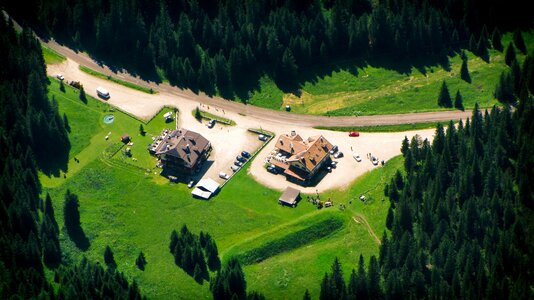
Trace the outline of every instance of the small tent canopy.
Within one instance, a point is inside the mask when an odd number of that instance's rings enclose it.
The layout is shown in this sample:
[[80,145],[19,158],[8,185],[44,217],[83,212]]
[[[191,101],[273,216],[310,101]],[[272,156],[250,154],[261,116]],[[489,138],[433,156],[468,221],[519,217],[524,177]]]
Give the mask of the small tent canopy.
[[165,113],[163,116],[166,120],[171,119],[172,119],[173,115],[173,113],[169,111],[170,112]]
[[300,198],[300,191],[296,189],[288,186],[280,197],[278,201],[281,204],[286,204],[291,206],[295,208],[296,204]]
[[130,136],[126,133],[122,135],[121,140],[124,143],[128,143],[130,140]]
[[219,190],[220,185],[214,180],[210,178],[205,178],[201,180],[200,180],[193,191],[192,190],[192,195],[199,198],[208,199]]

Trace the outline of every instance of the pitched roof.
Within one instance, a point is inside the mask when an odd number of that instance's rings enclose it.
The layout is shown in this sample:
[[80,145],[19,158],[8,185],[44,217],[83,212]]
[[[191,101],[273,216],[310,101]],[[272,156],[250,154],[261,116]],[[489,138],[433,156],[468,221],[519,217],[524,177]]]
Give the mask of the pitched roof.
[[275,145],[275,147],[284,152],[291,153],[291,156],[286,160],[289,162],[293,162],[300,161],[309,172],[313,171],[318,164],[320,163],[333,147],[334,146],[321,135],[307,138],[309,139],[304,140],[297,134],[292,135],[284,134],[279,139]]
[[205,179],[201,179],[196,186],[198,188],[209,191],[209,192],[214,193],[219,189],[220,185],[219,183],[218,183],[214,180],[210,178],[203,178]]
[[296,189],[291,187],[287,187],[281,196],[280,195],[279,201],[282,202],[292,205],[293,204],[295,204],[300,194],[300,191]]
[[198,133],[185,129],[179,129],[170,132],[166,135],[155,151],[156,155],[159,155],[163,154],[172,156],[180,159],[184,161],[186,166],[194,166],[196,162],[202,155],[204,151],[206,151],[210,144],[208,140]]

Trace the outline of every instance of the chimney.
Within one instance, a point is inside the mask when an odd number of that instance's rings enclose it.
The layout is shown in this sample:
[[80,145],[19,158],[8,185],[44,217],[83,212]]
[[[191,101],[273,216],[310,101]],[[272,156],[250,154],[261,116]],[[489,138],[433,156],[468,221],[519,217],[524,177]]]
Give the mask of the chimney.
[[290,142],[291,153],[294,153],[294,147],[292,142]]
[[296,136],[296,131],[294,130],[291,131],[291,136]]

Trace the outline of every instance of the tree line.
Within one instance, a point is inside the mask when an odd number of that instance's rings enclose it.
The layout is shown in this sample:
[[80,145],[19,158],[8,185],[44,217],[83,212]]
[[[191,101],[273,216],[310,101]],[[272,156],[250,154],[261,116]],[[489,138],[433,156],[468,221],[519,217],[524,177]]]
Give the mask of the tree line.
[[534,283],[532,279],[533,251],[531,246],[534,238],[529,221],[533,217],[534,201],[534,150],[532,146],[534,135],[534,110],[532,94],[521,93],[516,111],[497,107],[483,113],[476,107],[471,118],[455,127],[452,121],[446,129],[438,124],[433,142],[415,136],[410,140],[404,139],[401,150],[404,157],[404,172],[398,172],[384,190],[391,203],[385,223],[391,234],[384,234],[378,258],[371,257],[369,267],[366,272],[361,257],[357,272],[353,269],[347,285],[344,279],[340,264],[336,258],[330,273],[325,274],[321,287],[320,299],[350,299],[363,298],[378,299],[437,298],[458,299],[529,299],[534,296],[531,288]]
[[201,231],[199,235],[196,235],[189,231],[188,227],[184,224],[180,230],[179,233],[173,230],[170,237],[170,243],[169,248],[174,257],[175,264],[181,268],[198,282],[201,283],[205,280],[209,280],[209,275],[208,268],[212,271],[216,271],[220,269],[221,262],[218,256],[218,250],[215,241],[209,234]]
[[[45,172],[56,169],[58,165],[68,160],[69,142],[64,124],[57,110],[57,102],[48,99],[47,92],[48,81],[40,45],[28,28],[23,28],[21,32],[16,32],[11,21],[0,17],[0,108],[0,182],[0,298],[5,299],[19,298],[28,299],[40,298],[45,299],[106,298],[120,298],[141,299],[136,283],[130,285],[121,274],[106,271],[100,266],[83,261],[78,265],[71,264],[63,260],[59,239],[59,229],[50,195],[46,194],[44,199],[40,199],[41,187],[38,176],[38,169]],[[53,286],[45,276],[45,266],[54,271],[57,285]],[[64,222],[67,227],[79,225],[79,216],[73,215]],[[65,202],[73,203],[74,196],[69,192]]]
[[5,7],[10,13],[32,24],[43,32],[75,48],[88,51],[96,57],[116,67],[154,77],[164,76],[171,84],[205,92],[211,95],[218,93],[226,98],[247,97],[247,92],[256,87],[261,76],[268,75],[284,90],[292,90],[306,77],[305,71],[315,67],[358,58],[364,59],[385,55],[393,61],[419,59],[426,56],[438,57],[447,64],[447,53],[469,46],[476,54],[487,55],[487,39],[491,29],[492,35],[499,35],[499,29],[506,30],[523,25],[532,26],[524,2],[517,0],[507,1],[506,6],[499,0],[484,1],[462,0],[440,1],[383,0],[376,2],[368,0],[310,0],[306,1],[256,0],[252,1],[176,0],[153,1],[143,0],[40,1],[33,0],[34,4],[21,6],[19,2],[8,2]]

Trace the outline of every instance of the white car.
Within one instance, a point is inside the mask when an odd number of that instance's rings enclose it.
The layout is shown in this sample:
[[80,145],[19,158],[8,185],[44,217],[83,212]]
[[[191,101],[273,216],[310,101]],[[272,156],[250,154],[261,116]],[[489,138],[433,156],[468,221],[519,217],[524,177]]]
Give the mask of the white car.
[[372,164],[376,166],[377,164],[378,166],[378,162],[379,162],[377,157],[373,156],[371,158]]
[[265,135],[261,134],[258,136],[259,140],[264,141],[268,140],[267,139],[267,137]]
[[358,154],[354,153],[353,155],[354,159],[358,162],[361,162],[362,160],[360,156]]
[[64,76],[62,74],[58,74],[57,73],[56,78],[62,81],[64,80]]
[[224,172],[220,172],[219,175],[219,177],[225,180],[227,180],[231,177],[229,175]]
[[237,172],[238,171],[240,167],[236,165],[233,165],[230,167],[232,171]]
[[337,159],[338,158],[343,157],[343,153],[340,151],[337,152],[332,156]]
[[194,180],[191,180],[188,185],[188,188],[192,188],[194,185],[195,184]]

